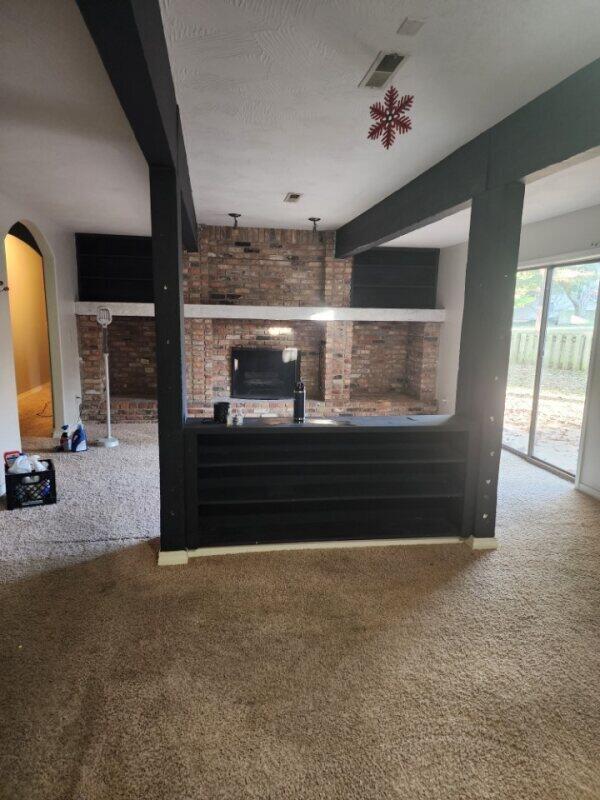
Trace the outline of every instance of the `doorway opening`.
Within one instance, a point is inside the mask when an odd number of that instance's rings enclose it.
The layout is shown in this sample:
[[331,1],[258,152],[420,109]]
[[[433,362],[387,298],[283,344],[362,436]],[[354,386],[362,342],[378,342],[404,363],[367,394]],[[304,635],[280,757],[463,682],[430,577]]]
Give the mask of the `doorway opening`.
[[34,237],[26,226],[16,222],[5,237],[5,248],[9,295],[9,302],[20,428],[21,436],[42,437],[52,437],[54,428],[54,417],[52,393],[52,379],[44,271],[42,255]]
[[531,268],[519,271],[517,276],[503,435],[503,443],[506,448],[573,480],[577,470],[596,314],[600,276],[600,261]]

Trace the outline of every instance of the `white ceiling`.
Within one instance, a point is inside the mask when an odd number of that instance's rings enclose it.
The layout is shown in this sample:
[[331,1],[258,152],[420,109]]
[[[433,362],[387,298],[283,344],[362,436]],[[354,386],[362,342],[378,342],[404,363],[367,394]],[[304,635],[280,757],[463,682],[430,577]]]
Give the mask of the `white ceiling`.
[[[596,0],[396,0],[160,0],[183,125],[198,221],[206,223],[228,223],[227,212],[243,213],[242,224],[292,227],[306,225],[307,216],[321,216],[323,227],[336,228],[392,192],[468,140],[597,57],[600,32],[600,3]],[[368,141],[369,107],[384,92],[356,87],[379,50],[396,49],[409,56],[393,80],[400,92],[414,94],[413,129],[386,152],[379,142]],[[427,20],[416,37],[401,37],[395,32],[406,15]],[[287,205],[281,201],[288,190],[304,193],[299,205]]]
[[147,167],[74,0],[0,0],[0,105],[2,120],[0,127],[0,192],[37,210],[40,214],[74,231],[149,234],[149,197]]
[[[528,224],[600,204],[600,155],[571,165],[526,184],[523,214],[523,224]],[[467,241],[469,235],[470,207],[389,242],[387,246],[445,247]]]
[[[198,221],[228,224],[227,211],[243,212],[242,225],[309,226],[307,216],[322,216],[322,227],[336,228],[411,179],[459,145],[596,57],[600,14],[598,0],[476,0],[160,0],[183,123]],[[72,230],[148,234],[150,229],[147,168],[74,0],[0,0],[0,191]],[[394,47],[409,56],[393,81],[401,92],[415,93],[414,129],[388,151],[365,138],[370,123],[368,108],[383,92],[356,88],[377,52]],[[527,187],[525,220],[532,221],[599,203],[600,160],[575,166],[568,184],[555,175]],[[444,245],[465,239],[468,211],[403,237],[402,244]],[[400,37],[394,32],[406,15],[427,19],[417,37]],[[305,197],[295,206],[281,202],[286,191],[301,191]]]

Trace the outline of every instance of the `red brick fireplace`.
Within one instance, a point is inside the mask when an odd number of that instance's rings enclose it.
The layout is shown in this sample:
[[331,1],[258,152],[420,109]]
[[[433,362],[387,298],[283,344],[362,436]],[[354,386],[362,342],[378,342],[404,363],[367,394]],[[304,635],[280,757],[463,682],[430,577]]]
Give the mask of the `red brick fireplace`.
[[[188,405],[190,416],[211,416],[214,401],[231,398],[230,360],[232,347],[298,348],[301,355],[301,372],[307,387],[309,414],[380,414],[433,413],[437,410],[435,394],[439,328],[438,322],[341,321],[312,319],[251,319],[190,317],[187,310],[185,324]],[[339,260],[333,257],[333,234],[326,232],[314,238],[312,231],[207,227],[201,227],[198,253],[184,255],[184,296],[193,314],[193,304],[342,308],[350,306],[351,259]],[[129,315],[115,317],[109,330],[114,420],[129,421],[153,419],[156,415],[155,337],[153,317]],[[93,316],[81,315],[78,319],[84,417],[89,420],[103,418],[103,380],[100,330]],[[291,400],[231,400],[233,410],[249,415],[290,415]]]

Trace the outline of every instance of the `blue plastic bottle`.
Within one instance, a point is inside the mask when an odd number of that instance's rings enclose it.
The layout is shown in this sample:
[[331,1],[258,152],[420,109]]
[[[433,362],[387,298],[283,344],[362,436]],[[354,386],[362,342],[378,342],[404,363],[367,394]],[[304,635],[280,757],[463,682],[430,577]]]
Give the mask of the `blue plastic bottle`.
[[82,452],[88,450],[87,443],[87,438],[85,430],[80,422],[76,429],[71,438],[71,452]]

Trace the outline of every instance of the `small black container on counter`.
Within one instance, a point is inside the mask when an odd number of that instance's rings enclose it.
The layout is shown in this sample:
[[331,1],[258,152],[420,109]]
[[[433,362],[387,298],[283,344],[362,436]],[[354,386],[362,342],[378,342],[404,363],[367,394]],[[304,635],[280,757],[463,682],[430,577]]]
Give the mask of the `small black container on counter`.
[[57,500],[55,475],[54,466],[51,460],[44,458],[48,465],[48,469],[44,471],[16,474],[5,472],[6,492],[6,504],[7,510],[22,508],[40,505],[54,504]]
[[294,422],[300,423],[305,421],[306,390],[303,381],[299,380],[296,384],[293,397],[294,399],[293,414],[294,418]]
[[230,407],[230,403],[226,401],[222,401],[214,403],[213,412],[214,413],[213,418],[215,422],[223,424],[227,424]]

